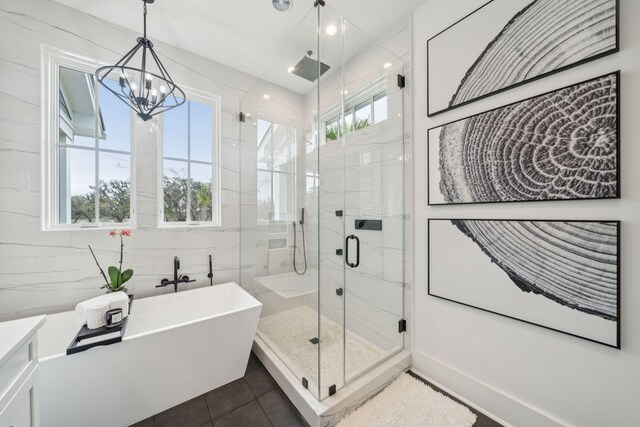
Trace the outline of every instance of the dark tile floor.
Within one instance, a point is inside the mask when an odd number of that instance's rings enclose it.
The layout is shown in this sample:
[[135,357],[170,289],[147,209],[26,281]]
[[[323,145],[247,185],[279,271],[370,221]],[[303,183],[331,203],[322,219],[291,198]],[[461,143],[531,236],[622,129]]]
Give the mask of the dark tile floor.
[[465,406],[478,417],[473,427],[504,427],[492,419],[488,417],[482,413],[468,406],[456,398],[447,393],[436,386],[430,383],[423,378],[414,373],[410,371],[408,373],[415,378],[428,385],[433,389],[447,396],[453,400]]
[[[304,427],[308,425],[255,355],[252,352],[244,377],[226,385],[202,395],[140,422],[131,427],[245,427]],[[472,408],[468,408],[478,416],[474,427],[503,427],[498,423]],[[413,373],[409,371],[411,375],[438,391],[464,405],[464,403]]]
[[255,355],[252,352],[244,377],[135,424],[131,427],[237,427],[243,426],[260,427],[304,427],[308,425]]

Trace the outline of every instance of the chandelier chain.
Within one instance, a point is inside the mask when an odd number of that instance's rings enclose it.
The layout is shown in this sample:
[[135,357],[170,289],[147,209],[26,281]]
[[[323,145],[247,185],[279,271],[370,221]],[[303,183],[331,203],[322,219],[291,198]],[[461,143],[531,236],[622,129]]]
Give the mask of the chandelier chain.
[[144,30],[143,31],[144,37],[146,40],[147,36],[147,24],[146,20],[147,14],[147,4],[146,0],[143,0],[143,26]]

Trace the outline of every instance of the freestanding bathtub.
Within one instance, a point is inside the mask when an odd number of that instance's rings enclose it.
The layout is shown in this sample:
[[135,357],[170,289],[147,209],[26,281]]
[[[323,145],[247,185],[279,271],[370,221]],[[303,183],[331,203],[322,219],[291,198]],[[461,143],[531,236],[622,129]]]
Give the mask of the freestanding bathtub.
[[40,384],[40,413],[42,426],[87,427],[127,426],[237,379],[244,375],[262,308],[262,304],[235,283],[228,283],[198,289],[134,300],[123,342],[110,345],[95,347],[83,352],[67,356],[66,349],[78,330],[74,312],[61,313],[48,316],[46,324],[39,330]]

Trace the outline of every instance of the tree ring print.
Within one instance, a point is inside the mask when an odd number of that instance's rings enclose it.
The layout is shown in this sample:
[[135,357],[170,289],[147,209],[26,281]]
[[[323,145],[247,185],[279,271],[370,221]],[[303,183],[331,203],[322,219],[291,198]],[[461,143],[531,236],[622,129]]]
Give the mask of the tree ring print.
[[523,291],[541,295],[561,305],[608,320],[617,321],[618,301],[618,225],[614,222],[541,221],[451,220],[453,224],[463,233],[475,242],[486,255],[507,274],[512,281]]
[[614,73],[442,126],[439,139],[439,166],[440,178],[439,189],[446,203],[471,203],[568,199],[618,198],[618,74]]

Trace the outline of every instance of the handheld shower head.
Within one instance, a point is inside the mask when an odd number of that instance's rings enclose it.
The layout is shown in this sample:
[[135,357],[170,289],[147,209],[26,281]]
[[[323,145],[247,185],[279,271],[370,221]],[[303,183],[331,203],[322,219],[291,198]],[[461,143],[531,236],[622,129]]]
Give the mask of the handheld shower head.
[[302,208],[301,211],[301,216],[300,225],[303,225],[304,223],[305,212],[305,208]]

